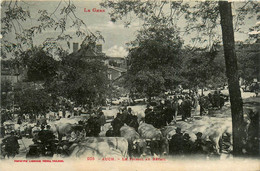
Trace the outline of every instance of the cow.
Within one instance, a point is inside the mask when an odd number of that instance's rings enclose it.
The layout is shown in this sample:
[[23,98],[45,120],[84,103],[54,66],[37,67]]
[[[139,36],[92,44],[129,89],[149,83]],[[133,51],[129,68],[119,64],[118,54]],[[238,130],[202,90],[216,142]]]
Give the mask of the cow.
[[165,138],[170,139],[175,133],[176,135],[176,131],[175,131],[177,127],[175,126],[166,126],[161,129],[161,130],[163,137],[167,137]]
[[126,139],[122,137],[86,137],[85,139],[79,142],[73,143],[69,149],[70,153],[70,157],[119,157],[128,157],[128,152],[127,154],[128,148],[128,143]]
[[82,118],[61,118],[60,120],[52,122],[50,122],[47,124],[51,126],[51,130],[58,138],[61,141],[64,136],[66,136],[68,139],[73,131],[75,132],[79,131],[79,132],[83,131],[84,127],[83,125],[77,123],[82,122]]
[[58,124],[50,125],[51,127],[51,131],[58,136],[59,141],[61,141],[64,136],[66,136],[66,139],[69,139],[73,133],[85,132],[84,126],[82,125],[77,124],[63,123],[65,124],[61,123],[56,123]]
[[120,136],[126,138],[128,142],[128,152],[131,158],[133,155],[137,155],[139,157],[145,155],[146,151],[146,143],[145,139],[142,139],[139,134],[135,131],[135,129],[126,125],[124,125],[120,130]]
[[168,145],[169,147],[168,140],[165,138],[164,138],[161,131],[153,126],[153,125],[145,123],[142,123],[139,125],[138,132],[142,138],[146,139],[149,143],[150,141],[151,154],[154,155],[154,154],[159,155],[167,155],[168,153]]

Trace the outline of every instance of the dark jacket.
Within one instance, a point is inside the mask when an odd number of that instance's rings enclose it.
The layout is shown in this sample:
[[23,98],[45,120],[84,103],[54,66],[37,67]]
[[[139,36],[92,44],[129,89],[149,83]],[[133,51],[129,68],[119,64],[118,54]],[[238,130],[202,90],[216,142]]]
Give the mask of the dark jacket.
[[182,145],[183,139],[183,134],[181,133],[176,133],[176,134],[172,136],[172,138],[169,143],[169,153],[172,154],[182,154],[183,152],[183,145],[182,147],[183,143]]
[[116,117],[111,123],[112,126],[114,131],[114,135],[116,136],[120,136],[120,129],[124,124],[122,120],[120,119],[122,118]]

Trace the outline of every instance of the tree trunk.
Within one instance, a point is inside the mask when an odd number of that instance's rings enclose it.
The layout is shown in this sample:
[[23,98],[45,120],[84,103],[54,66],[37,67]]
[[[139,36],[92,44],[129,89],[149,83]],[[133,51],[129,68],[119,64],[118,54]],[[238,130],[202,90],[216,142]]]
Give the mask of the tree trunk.
[[233,27],[231,3],[226,1],[219,1],[219,7],[221,19],[222,34],[222,38],[224,47],[224,52],[226,68],[226,74],[228,79],[228,83],[230,98],[232,118],[233,140],[233,151],[234,156],[238,156],[242,155],[242,148],[243,144],[242,141],[244,137],[242,137],[243,135],[243,105],[239,84],[237,64],[237,59],[235,51],[234,32]]

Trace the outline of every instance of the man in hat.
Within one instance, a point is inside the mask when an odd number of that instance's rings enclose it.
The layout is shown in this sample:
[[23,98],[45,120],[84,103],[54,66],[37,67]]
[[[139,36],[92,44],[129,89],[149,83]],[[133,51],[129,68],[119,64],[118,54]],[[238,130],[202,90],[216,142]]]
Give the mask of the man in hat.
[[166,107],[163,112],[164,112],[167,125],[168,124],[170,124],[173,119],[175,116],[174,117],[175,111],[171,106],[171,103],[167,103]]
[[211,93],[209,93],[208,96],[209,101],[212,107],[213,105],[214,107],[214,102],[213,97]]
[[44,143],[46,139],[45,134],[46,133],[44,129],[45,129],[45,127],[42,123],[41,127],[41,131],[39,131],[38,136],[39,140],[43,143]]
[[128,115],[127,106],[124,106],[123,110],[122,108],[122,113],[121,118],[123,122],[125,122]]
[[259,136],[259,123],[260,107],[256,107],[254,108],[249,110],[248,114],[250,119],[250,122],[247,133],[247,145],[246,143],[248,153],[253,156],[255,156],[259,155]]
[[186,120],[186,119],[191,117],[192,103],[189,96],[187,95],[186,94],[185,99],[183,102],[183,113],[184,111],[183,115],[184,115],[183,119]]
[[203,95],[201,95],[199,99],[200,111],[200,116],[204,115],[206,113],[207,103],[207,97],[206,97]]
[[51,126],[49,125],[47,125],[46,128],[44,135],[45,133],[45,139],[43,143],[44,143],[44,147],[45,146],[49,145],[50,147],[49,151],[50,149],[53,155],[54,154],[55,148],[54,139],[55,141],[55,136],[51,130]]
[[[46,137],[46,132],[44,124],[42,124],[41,127],[41,129],[38,134],[38,139],[40,140],[41,144],[40,149],[41,147],[41,152],[44,153],[45,152],[45,148],[47,144],[48,139],[47,138],[49,137]],[[36,141],[37,143],[37,138]]]
[[179,105],[177,96],[175,95],[172,103],[172,107],[174,111],[174,120],[176,124],[177,121],[177,117]]
[[181,132],[181,128],[177,127],[176,132],[176,134],[172,136],[172,137],[169,143],[169,154],[171,155],[182,154],[183,150],[182,144],[183,140],[183,134]]
[[187,155],[188,154],[190,154],[193,144],[193,143],[190,139],[190,137],[188,133],[185,133],[183,136],[183,140],[182,145],[183,143],[182,147],[183,145],[183,153]]
[[45,132],[45,136],[47,140],[51,140],[55,139],[55,136],[51,130],[51,126],[49,125],[48,125],[45,127],[47,128]]
[[145,116],[151,112],[152,112],[151,105],[149,104],[147,104],[147,106],[144,113],[145,113]]
[[193,150],[192,151],[196,154],[205,154],[204,149],[203,151],[203,146],[205,146],[205,143],[202,138],[202,134],[203,133],[199,132],[197,133],[196,134],[197,138],[194,143],[193,148]]
[[104,127],[104,126],[106,123],[106,119],[104,113],[101,111],[103,110],[99,111],[98,115],[99,125],[101,126],[100,130],[103,131]]
[[123,125],[124,127],[124,123],[121,118],[121,114],[119,113],[117,113],[117,115],[115,119],[111,122],[111,124],[113,128],[114,136],[120,136],[120,129]]
[[149,109],[147,111],[146,109],[145,118],[145,123],[150,124],[152,124],[153,126],[155,117],[155,112],[153,111],[152,106],[149,105]]
[[19,137],[15,136],[15,133],[13,129],[11,132],[11,136],[8,137],[2,140],[5,145],[5,150],[7,153],[8,159],[10,156],[13,157],[17,154],[19,154],[19,146],[18,139],[20,139],[23,137]]
[[213,107],[215,107],[219,108],[220,106],[220,93],[219,95],[218,91],[214,91],[213,98],[212,96],[213,100]]
[[20,124],[18,125],[22,124],[22,117],[20,115],[18,118],[17,124]]
[[88,126],[88,131],[87,136],[92,136],[97,137],[101,131],[101,126],[98,118],[94,113],[88,120],[87,122]]
[[125,123],[129,126],[135,128],[136,132],[137,131],[139,126],[138,121],[138,119],[136,115],[134,115],[131,108],[128,108],[128,113],[125,121],[122,121]]
[[3,138],[5,135],[5,127],[2,122],[1,125],[0,130],[1,134],[1,138]]

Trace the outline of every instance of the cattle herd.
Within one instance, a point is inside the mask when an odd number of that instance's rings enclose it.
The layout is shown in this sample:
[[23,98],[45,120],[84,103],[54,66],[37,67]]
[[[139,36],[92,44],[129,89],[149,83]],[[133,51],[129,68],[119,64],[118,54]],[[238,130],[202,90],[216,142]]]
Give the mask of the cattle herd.
[[[137,111],[135,106],[131,107],[127,106],[121,108],[113,119],[108,121],[101,109],[97,110],[96,114],[91,114],[87,117],[79,116],[74,116],[53,121],[49,121],[44,124],[33,124],[24,122],[19,125],[16,124],[16,133],[22,136],[32,138],[33,142],[29,147],[26,154],[26,158],[49,157],[59,157],[80,158],[84,157],[111,158],[134,158],[132,157],[142,158],[148,156],[158,156],[163,157],[199,155],[206,157],[219,157],[224,153],[231,154],[232,150],[232,122],[230,116],[214,117],[207,115],[201,115],[191,116],[192,106],[189,106],[189,98],[184,98],[183,102],[188,103],[179,105],[178,100],[173,103],[167,103],[170,101],[161,102],[154,105],[152,103],[148,104],[146,108],[142,107],[142,111]],[[245,121],[245,134],[247,134],[251,120],[248,116]],[[181,119],[177,121],[178,115],[181,115]],[[179,108],[183,105],[185,109]],[[1,153],[6,155],[10,157],[7,153]]]

